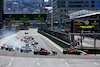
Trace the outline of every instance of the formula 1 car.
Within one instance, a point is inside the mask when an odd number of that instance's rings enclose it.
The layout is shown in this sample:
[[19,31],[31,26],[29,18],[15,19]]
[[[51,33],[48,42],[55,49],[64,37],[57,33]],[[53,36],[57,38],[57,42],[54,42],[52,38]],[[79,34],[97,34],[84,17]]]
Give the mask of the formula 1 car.
[[25,34],[28,34],[28,32],[25,32]]
[[33,51],[30,49],[20,49],[20,52],[23,52],[28,53]]
[[67,48],[68,49],[63,49],[63,54],[73,54],[80,55],[82,52],[79,50],[72,48],[71,49]]
[[33,40],[32,45],[37,45],[39,43],[34,41]]
[[29,39],[27,39],[23,38],[23,39],[20,40],[27,43],[29,42]]
[[50,51],[46,50],[43,48],[39,49],[41,50],[34,50],[34,55],[38,54],[41,55],[56,55],[58,53],[55,51]]
[[28,53],[33,52],[31,48],[30,48],[28,44],[25,44],[28,46],[22,46],[20,50],[20,52]]
[[5,46],[1,46],[1,49],[5,49]]
[[30,40],[34,40],[34,39],[31,35],[29,38]]
[[31,36],[26,36],[23,38],[33,40],[35,39]]
[[5,48],[6,50],[11,51],[15,51],[15,48],[13,46],[9,46]]
[[28,37],[30,36],[26,37],[26,36],[20,40],[23,41],[27,43],[32,40],[34,40],[34,38],[32,37]]
[[8,47],[8,43],[4,43],[1,47],[1,49],[6,49],[4,48]]
[[23,38],[20,40],[26,42],[27,39],[25,38]]

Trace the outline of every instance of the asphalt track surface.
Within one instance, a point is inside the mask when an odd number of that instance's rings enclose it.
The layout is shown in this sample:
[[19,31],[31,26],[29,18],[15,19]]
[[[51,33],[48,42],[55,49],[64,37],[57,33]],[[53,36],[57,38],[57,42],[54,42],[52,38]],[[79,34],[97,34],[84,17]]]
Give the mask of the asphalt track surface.
[[[54,56],[52,55],[37,55],[25,53],[15,52],[13,51],[11,52],[3,50],[0,50],[0,67],[100,67],[100,55],[95,55],[97,56],[93,55],[67,55],[69,54],[63,55],[63,54],[59,49],[54,46],[51,42],[46,39],[45,38],[44,36],[38,33],[37,34],[37,29],[30,29],[28,30],[24,30],[20,31],[15,34],[4,38],[0,40],[0,45],[2,45],[2,43],[6,42],[6,41],[15,36],[19,36],[17,37],[22,38],[25,36],[33,36],[35,40],[36,41],[40,44],[36,45],[39,47],[42,47],[48,50],[53,50],[57,51],[58,54]],[[26,32],[25,31],[30,33],[27,35],[23,34]]]

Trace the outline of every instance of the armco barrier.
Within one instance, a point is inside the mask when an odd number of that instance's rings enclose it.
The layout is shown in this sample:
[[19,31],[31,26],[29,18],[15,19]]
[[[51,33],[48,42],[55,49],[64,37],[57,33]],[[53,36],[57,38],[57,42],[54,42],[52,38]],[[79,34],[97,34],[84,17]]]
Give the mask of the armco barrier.
[[[94,51],[94,47],[83,47],[83,51],[84,51],[89,54],[96,54],[94,53],[99,54],[100,54],[100,47],[96,47]],[[76,48],[79,50],[81,50],[81,48]]]
[[55,37],[44,32],[42,30],[38,30],[38,34],[39,33],[45,36],[57,44],[63,48],[70,48],[70,44],[67,43]]
[[47,33],[60,39],[68,43],[70,43],[70,36],[64,33],[55,31],[44,29],[43,31]]

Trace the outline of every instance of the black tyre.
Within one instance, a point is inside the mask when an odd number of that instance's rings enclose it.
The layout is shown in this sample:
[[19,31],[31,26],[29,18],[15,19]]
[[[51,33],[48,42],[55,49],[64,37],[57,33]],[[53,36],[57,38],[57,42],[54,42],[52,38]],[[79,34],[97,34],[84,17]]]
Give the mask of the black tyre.
[[58,52],[53,52],[54,55],[58,54],[56,53]]
[[5,49],[5,48],[1,46],[1,49]]
[[11,51],[11,49],[8,49],[8,51]]
[[20,40],[23,41],[23,39]]
[[34,51],[34,55],[37,55],[39,53],[36,51]]
[[21,52],[23,52],[22,48],[20,51]]
[[34,40],[34,38],[31,39]]
[[68,52],[64,51],[63,50],[63,54],[66,54]]
[[81,55],[81,53],[79,52],[75,53],[78,55]]
[[38,42],[35,43],[38,44]]
[[5,49],[8,50],[8,48]]

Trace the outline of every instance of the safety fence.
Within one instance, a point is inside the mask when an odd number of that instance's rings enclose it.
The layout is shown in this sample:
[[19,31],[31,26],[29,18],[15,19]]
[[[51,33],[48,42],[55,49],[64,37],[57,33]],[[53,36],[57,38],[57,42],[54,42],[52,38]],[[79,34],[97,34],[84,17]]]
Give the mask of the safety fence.
[[[89,54],[100,54],[100,47],[96,47],[94,51],[94,47],[83,47],[83,51],[84,51]],[[79,50],[81,50],[81,48],[76,48]]]
[[70,48],[70,44],[65,42],[65,41],[62,40],[57,38],[58,37],[55,37],[41,30],[38,30],[38,34],[39,33],[45,36],[57,44],[63,48]]
[[58,32],[49,30],[45,30],[43,31],[49,34],[58,38],[68,43],[70,43],[70,36],[61,32]]

